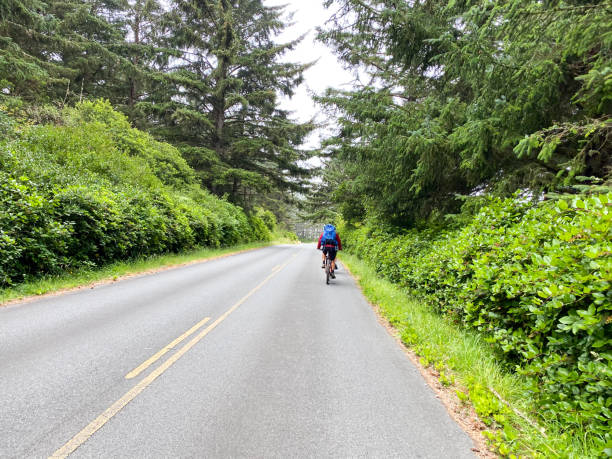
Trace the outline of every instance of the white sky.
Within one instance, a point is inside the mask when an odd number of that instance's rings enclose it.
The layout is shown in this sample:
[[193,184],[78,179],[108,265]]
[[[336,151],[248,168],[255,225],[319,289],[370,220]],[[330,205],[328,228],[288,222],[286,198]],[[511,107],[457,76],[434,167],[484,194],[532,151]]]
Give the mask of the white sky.
[[[290,99],[283,99],[281,107],[294,112],[294,118],[300,121],[306,121],[315,116],[317,122],[324,123],[328,121],[333,124],[333,120],[328,120],[311,98],[311,93],[322,94],[327,87],[348,88],[354,79],[351,73],[343,69],[339,62],[331,50],[321,43],[315,40],[317,26],[323,26],[325,22],[331,15],[331,11],[327,10],[322,4],[323,0],[264,0],[265,6],[272,6],[287,5],[285,12],[294,14],[293,19],[294,25],[289,27],[277,38],[277,42],[287,42],[307,33],[303,41],[298,45],[294,51],[286,55],[286,60],[293,62],[318,62],[305,73],[305,83],[297,89],[296,94]],[[308,148],[318,146],[322,132],[314,132],[307,144]]]

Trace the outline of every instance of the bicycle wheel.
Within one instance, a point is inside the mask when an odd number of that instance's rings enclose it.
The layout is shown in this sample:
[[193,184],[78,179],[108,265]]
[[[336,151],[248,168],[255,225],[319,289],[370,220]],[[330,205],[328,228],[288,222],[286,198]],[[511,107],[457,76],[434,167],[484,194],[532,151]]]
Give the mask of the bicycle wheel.
[[326,278],[326,284],[329,284],[330,282],[331,263],[331,261],[328,256],[327,258],[326,256],[325,268]]

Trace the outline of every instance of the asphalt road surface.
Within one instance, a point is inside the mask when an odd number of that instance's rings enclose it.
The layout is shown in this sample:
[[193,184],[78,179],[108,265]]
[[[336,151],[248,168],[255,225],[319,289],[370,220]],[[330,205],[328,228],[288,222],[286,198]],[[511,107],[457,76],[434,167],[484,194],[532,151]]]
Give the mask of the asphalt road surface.
[[331,285],[326,286],[319,254],[312,245],[271,247],[27,303],[0,308],[0,457],[307,457],[403,457],[454,458],[473,457],[471,440],[452,420],[405,354],[380,324],[347,271],[340,269]]

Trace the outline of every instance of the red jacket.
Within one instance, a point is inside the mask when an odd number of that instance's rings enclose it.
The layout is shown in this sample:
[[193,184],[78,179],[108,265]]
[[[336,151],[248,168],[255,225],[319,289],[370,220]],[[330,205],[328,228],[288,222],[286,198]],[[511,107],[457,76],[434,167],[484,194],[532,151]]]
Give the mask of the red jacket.
[[[342,246],[341,241],[339,237],[338,233],[336,233],[336,240],[338,244],[338,250],[342,250]],[[321,233],[318,240],[317,249],[320,249],[321,247],[321,242],[323,235],[323,233]],[[325,245],[330,247],[334,247],[336,246],[329,245]]]

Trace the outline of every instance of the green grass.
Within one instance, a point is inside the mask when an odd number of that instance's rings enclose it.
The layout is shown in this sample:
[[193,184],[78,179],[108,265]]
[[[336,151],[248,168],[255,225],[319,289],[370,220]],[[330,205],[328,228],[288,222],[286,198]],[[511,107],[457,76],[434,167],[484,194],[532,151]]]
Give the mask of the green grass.
[[[530,396],[526,381],[506,368],[482,335],[465,329],[432,311],[423,303],[410,298],[408,294],[395,285],[377,276],[376,272],[357,257],[344,253],[341,259],[357,278],[368,300],[377,305],[384,316],[399,332],[403,343],[416,352],[424,366],[434,366],[440,373],[440,382],[447,386],[452,386],[459,399],[472,404],[479,416],[490,428],[485,434],[496,451],[504,457],[557,457],[580,458],[592,456],[593,447],[584,441],[584,431],[563,432],[557,425],[540,420],[540,424],[545,430],[544,435],[517,413],[517,409],[534,423],[537,418],[538,407]],[[495,395],[493,391],[510,404],[510,409]]]
[[0,305],[12,300],[16,300],[28,297],[86,285],[96,282],[116,279],[122,276],[140,273],[152,270],[179,265],[191,262],[208,259],[245,250],[263,247],[276,243],[296,243],[288,239],[282,238],[272,242],[264,242],[252,243],[236,246],[216,249],[210,248],[204,248],[178,254],[170,254],[148,257],[140,259],[117,262],[93,269],[81,269],[59,275],[52,275],[20,284],[10,288],[0,289]]

